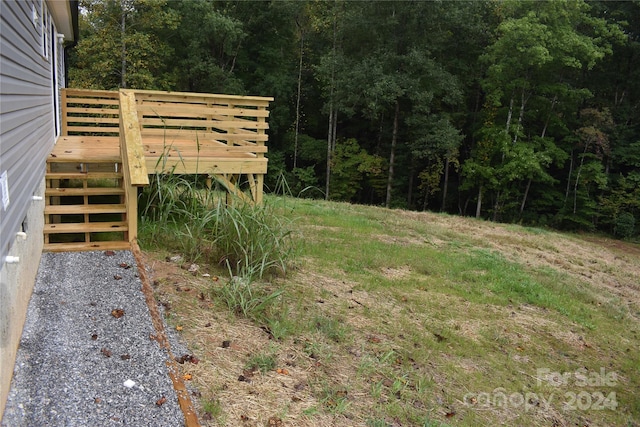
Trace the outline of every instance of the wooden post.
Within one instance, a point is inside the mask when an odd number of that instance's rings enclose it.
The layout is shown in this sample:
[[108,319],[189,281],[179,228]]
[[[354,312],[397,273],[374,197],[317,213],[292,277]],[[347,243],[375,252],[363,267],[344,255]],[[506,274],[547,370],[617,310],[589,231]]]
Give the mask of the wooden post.
[[120,90],[120,147],[122,158],[122,169],[124,180],[125,194],[127,210],[128,236],[129,243],[137,239],[137,190],[139,186],[147,186],[149,182],[142,143],[141,130],[136,105],[135,93],[132,91]]

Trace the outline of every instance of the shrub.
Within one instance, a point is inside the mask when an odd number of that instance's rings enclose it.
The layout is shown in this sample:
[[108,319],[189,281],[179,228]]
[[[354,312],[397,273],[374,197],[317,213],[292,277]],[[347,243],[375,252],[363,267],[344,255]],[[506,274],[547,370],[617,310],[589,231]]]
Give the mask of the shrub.
[[626,212],[622,212],[616,219],[614,233],[617,237],[625,239],[631,238],[634,234],[635,228],[635,218],[632,213]]

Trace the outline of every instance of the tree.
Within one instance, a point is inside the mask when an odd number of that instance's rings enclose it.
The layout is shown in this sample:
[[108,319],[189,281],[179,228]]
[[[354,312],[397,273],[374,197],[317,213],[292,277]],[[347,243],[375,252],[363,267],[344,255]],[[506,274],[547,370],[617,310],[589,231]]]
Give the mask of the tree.
[[[503,2],[497,12],[504,17],[497,28],[497,37],[494,43],[487,47],[483,59],[489,66],[483,86],[487,93],[485,109],[504,121],[503,131],[510,144],[502,144],[501,154],[490,167],[496,172],[494,176],[503,178],[495,180],[493,213],[496,220],[509,198],[519,193],[513,190],[513,185],[523,181],[527,182],[520,205],[520,216],[524,209],[532,181],[537,178],[548,182],[548,174],[544,171],[550,163],[550,153],[536,152],[535,149],[546,148],[548,144],[532,144],[535,134],[544,139],[547,135],[549,122],[558,109],[566,111],[575,110],[591,93],[587,88],[578,86],[576,76],[593,68],[596,63],[612,52],[611,41],[620,35],[618,28],[588,14],[589,6],[583,2]],[[527,143],[528,147],[525,151],[517,147],[519,142]],[[481,208],[480,185],[478,192],[478,213]],[[492,120],[490,127],[499,125]],[[527,108],[533,104],[536,110]],[[467,175],[470,170],[478,168],[467,168]],[[530,155],[517,155],[526,152]]]
[[167,43],[157,36],[161,30],[176,28],[180,19],[179,15],[167,7],[167,0],[82,0],[80,6],[83,11],[80,15],[82,34],[71,60],[70,77],[70,85],[77,87],[100,89],[114,89],[120,87],[129,87],[143,89],[167,89],[171,87],[166,65],[173,52]]

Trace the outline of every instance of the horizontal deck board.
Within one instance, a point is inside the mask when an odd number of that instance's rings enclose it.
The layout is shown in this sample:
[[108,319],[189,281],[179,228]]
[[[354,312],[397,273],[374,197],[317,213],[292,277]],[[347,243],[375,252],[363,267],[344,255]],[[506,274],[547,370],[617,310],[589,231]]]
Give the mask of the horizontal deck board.
[[126,250],[131,248],[130,243],[125,241],[104,241],[100,242],[89,242],[85,243],[83,242],[61,243],[48,243],[44,245],[44,251],[49,252],[71,252],[80,251],[103,250]]
[[49,205],[45,207],[45,215],[50,215],[90,214],[113,213],[126,213],[126,206],[123,204],[92,204],[88,205]]
[[93,172],[89,173],[75,172],[47,172],[46,175],[46,179],[77,179],[81,180],[92,179],[120,179],[124,176],[119,172]]
[[192,174],[198,173],[202,174],[266,174],[267,170],[268,158],[240,159],[214,159],[210,160],[195,158],[183,158],[171,157],[163,159],[153,159],[147,158],[147,167],[149,171],[154,171],[159,173]]
[[123,232],[128,230],[127,223],[125,222],[93,222],[89,223],[68,223],[46,224],[44,226],[44,234],[62,234],[92,232]]
[[124,189],[117,187],[92,187],[88,188],[46,188],[46,196],[96,196],[119,195],[124,195]]

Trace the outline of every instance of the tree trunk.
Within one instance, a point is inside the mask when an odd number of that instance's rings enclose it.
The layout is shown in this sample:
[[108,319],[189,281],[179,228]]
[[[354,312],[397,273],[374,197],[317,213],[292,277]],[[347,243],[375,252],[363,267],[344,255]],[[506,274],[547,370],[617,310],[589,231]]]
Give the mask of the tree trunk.
[[478,192],[476,211],[475,217],[478,218],[482,217],[481,216],[482,198],[482,196],[483,188],[481,184],[478,191]]
[[510,101],[505,130],[507,134],[509,133],[512,117],[514,100],[513,96],[512,96]]
[[515,132],[514,133],[513,144],[515,145],[517,141],[520,130],[522,128],[522,124],[525,107],[528,100],[528,95],[525,99],[525,92],[523,87],[521,94],[521,103],[518,121],[518,125]]
[[443,190],[443,194],[441,208],[441,212],[444,212],[446,209],[446,200],[448,188],[449,172],[450,160],[448,156],[445,161],[444,181]]
[[392,187],[394,175],[394,171],[395,151],[397,144],[397,138],[399,122],[399,102],[400,101],[396,100],[394,120],[392,136],[391,153],[390,151],[388,177],[386,195],[386,200],[385,205],[388,209],[391,203]]
[[330,195],[330,187],[331,169],[332,157],[335,146],[335,144],[337,113],[335,110],[334,100],[335,84],[335,67],[337,44],[337,17],[334,16],[333,27],[333,42],[332,51],[333,53],[331,69],[330,86],[329,127],[327,141],[327,154],[326,177],[325,199],[329,201]]
[[[331,167],[333,148],[333,121],[334,115],[333,110],[334,108],[333,103],[331,100],[329,108],[329,120],[327,142],[327,153],[326,176],[325,200],[329,200],[330,196],[330,185],[331,171]],[[333,93],[333,87],[331,91]]]
[[501,192],[499,189],[496,195],[496,199],[494,205],[494,209],[492,221],[497,222],[498,213],[499,209],[500,202]]
[[573,213],[576,214],[577,210],[577,190],[581,173],[581,170],[583,166],[584,160],[588,147],[588,142],[587,144],[586,142],[584,151],[580,161],[579,168],[578,166],[576,177],[574,188],[574,200]]
[[520,209],[520,218],[522,218],[523,211],[525,206],[530,188],[532,182],[532,178],[529,178],[529,179],[526,186],[523,198]]
[[297,90],[296,111],[295,131],[294,138],[294,149],[293,168],[296,169],[297,167],[298,141],[299,132],[300,112],[301,90],[301,84],[303,61],[304,35],[301,30],[299,67],[298,80]]
[[570,155],[570,167],[568,176],[567,180],[567,184],[565,194],[564,206],[566,206],[567,201],[569,196],[571,181],[571,176],[572,178],[574,160],[573,158],[574,152],[573,148]]
[[[557,102],[557,95],[553,95],[555,96],[551,102],[551,106],[542,131],[541,134],[541,138],[545,137],[548,126],[552,113]],[[520,211],[520,219],[522,219],[522,216],[527,200],[531,184],[532,184],[532,177],[529,177],[523,197],[521,204]]]
[[122,9],[121,24],[121,88],[127,88],[126,73],[127,64],[126,55],[126,45],[125,41],[126,21],[126,12],[124,9],[124,5],[122,5],[123,11]]

